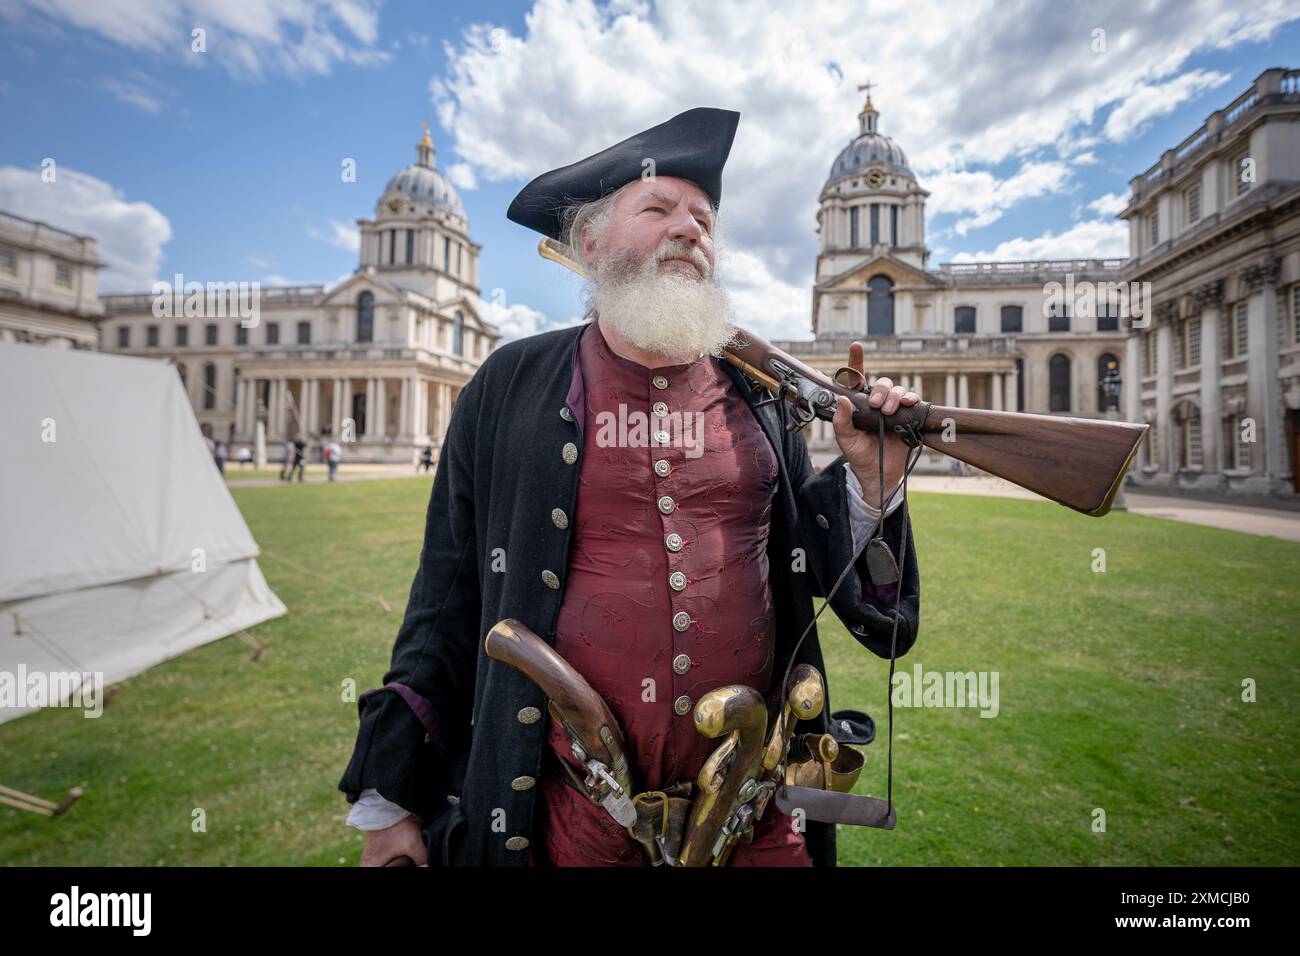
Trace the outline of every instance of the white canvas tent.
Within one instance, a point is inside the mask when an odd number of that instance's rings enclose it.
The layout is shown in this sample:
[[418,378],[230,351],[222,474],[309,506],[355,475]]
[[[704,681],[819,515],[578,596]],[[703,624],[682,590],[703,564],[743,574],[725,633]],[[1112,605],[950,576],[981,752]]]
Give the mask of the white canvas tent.
[[[256,562],[258,548],[215,467],[174,366],[161,361],[25,345],[0,346],[0,672],[102,672],[105,686],[188,650],[284,613],[286,608],[270,590]],[[36,708],[0,705],[0,723]]]

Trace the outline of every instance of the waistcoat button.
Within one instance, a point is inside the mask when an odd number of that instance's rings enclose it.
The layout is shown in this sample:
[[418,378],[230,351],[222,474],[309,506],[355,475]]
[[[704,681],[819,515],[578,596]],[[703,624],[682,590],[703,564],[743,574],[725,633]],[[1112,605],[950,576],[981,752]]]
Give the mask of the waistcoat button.
[[667,535],[665,539],[665,544],[668,550],[674,552],[680,551],[683,546],[683,540],[678,533],[674,532]]
[[669,577],[669,585],[675,590],[680,591],[684,590],[687,585],[687,579],[683,572],[678,571],[672,573]]
[[671,469],[668,460],[660,459],[654,463],[654,470],[657,475],[661,477],[665,477],[669,474]]
[[658,501],[658,509],[664,514],[671,514],[675,508],[675,501],[669,496],[663,496]]
[[677,715],[683,716],[690,712],[692,705],[692,701],[688,695],[681,695],[674,703],[674,710]]
[[667,404],[661,401],[655,403],[652,407],[652,412],[655,417],[662,418],[666,417],[668,414],[668,409]]
[[666,377],[662,375],[657,375],[653,377],[652,382],[655,387],[662,390],[668,388],[668,381]]
[[687,654],[678,654],[673,661],[673,669],[677,674],[682,675],[688,672],[692,665],[692,661]]
[[679,632],[684,632],[690,627],[692,620],[690,616],[687,612],[682,611],[676,613],[673,618],[673,627]]

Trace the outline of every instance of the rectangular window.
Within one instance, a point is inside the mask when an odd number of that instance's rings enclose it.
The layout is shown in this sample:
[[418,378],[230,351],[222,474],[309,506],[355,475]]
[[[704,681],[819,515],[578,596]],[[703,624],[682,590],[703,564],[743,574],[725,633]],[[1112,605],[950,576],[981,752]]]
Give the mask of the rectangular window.
[[976,308],[968,306],[960,306],[955,309],[954,320],[954,333],[959,334],[971,334],[975,333],[976,317]]
[[218,343],[218,326],[214,323],[205,325],[205,344],[209,346],[216,346]]
[[414,250],[414,231],[408,228],[405,232],[406,240],[405,263],[409,265],[413,264]]
[[444,237],[443,260],[443,271],[449,273],[450,271],[450,241],[449,237]]
[[1023,331],[1023,310],[1021,306],[1002,306],[1000,311],[1001,329],[1003,333],[1013,332],[1018,333]]
[[1158,471],[1160,463],[1159,445],[1157,431],[1157,425],[1154,421],[1150,423],[1146,442],[1147,450],[1147,459],[1149,466]]
[[278,345],[280,340],[279,333],[279,323],[271,322],[266,325],[266,345]]
[[1118,304],[1102,301],[1097,304],[1097,331],[1118,331]]
[[297,339],[297,343],[303,345],[311,343],[311,325],[309,321],[298,321],[296,329]]
[[1148,218],[1148,247],[1155,247],[1159,241],[1159,223],[1158,208],[1154,208]]
[[1186,323],[1186,361],[1187,367],[1199,367],[1201,359],[1201,323],[1199,318],[1191,318]]
[[1233,163],[1233,175],[1236,182],[1235,195],[1239,196],[1248,192],[1252,185],[1250,181],[1251,161],[1248,153],[1241,153]]
[[1247,470],[1250,468],[1250,443],[1244,440],[1243,416],[1235,415],[1225,419],[1226,432],[1225,436],[1225,445],[1230,451],[1231,468]]
[[1158,364],[1157,346],[1158,341],[1154,329],[1145,333],[1143,337],[1143,369],[1144,377],[1153,377],[1157,374]]
[[870,239],[872,247],[880,242],[880,227],[879,204],[874,203],[870,205]]
[[1248,302],[1242,301],[1234,305],[1230,323],[1229,338],[1225,352],[1225,356],[1229,358],[1246,357],[1248,344],[1248,331],[1247,327],[1248,313]]
[[236,326],[236,345],[242,346],[248,344],[248,328],[242,324],[242,322]]
[[1186,358],[1185,323],[1178,323],[1174,328],[1174,333],[1172,336],[1174,369],[1178,370],[1186,367]]
[[175,345],[178,347],[184,347],[188,346],[188,326],[184,325],[178,325],[175,329]]
[[859,247],[859,207],[855,206],[850,209],[850,247],[855,249]]
[[56,261],[54,281],[58,285],[66,287],[71,287],[72,283],[72,271],[71,266],[66,263]]
[[1186,207],[1187,221],[1188,225],[1193,224],[1199,220],[1200,216],[1200,184],[1196,183],[1187,189],[1185,194],[1186,198]]
[[900,244],[899,235],[899,207],[896,205],[891,205],[890,210],[891,229],[890,234],[890,244],[896,246]]
[[1054,304],[1049,315],[1048,328],[1048,332],[1068,332],[1070,328],[1070,319],[1067,306],[1062,305],[1056,305]]
[[460,243],[456,243],[456,275],[461,275],[462,271],[462,259],[463,247]]
[[17,259],[16,254],[13,250],[7,249],[0,249],[0,271],[12,275],[16,275],[16,265]]
[[146,327],[146,346],[153,348],[158,347],[159,341],[159,327],[156,325],[150,325]]
[[391,265],[396,263],[395,254],[396,229],[391,229],[387,231],[388,237],[388,251],[389,249],[388,262]]
[[130,346],[130,326],[120,326],[117,330],[117,346],[124,349]]
[[1192,468],[1201,468],[1202,462],[1201,426],[1199,418],[1188,418],[1184,424],[1184,455],[1185,467]]

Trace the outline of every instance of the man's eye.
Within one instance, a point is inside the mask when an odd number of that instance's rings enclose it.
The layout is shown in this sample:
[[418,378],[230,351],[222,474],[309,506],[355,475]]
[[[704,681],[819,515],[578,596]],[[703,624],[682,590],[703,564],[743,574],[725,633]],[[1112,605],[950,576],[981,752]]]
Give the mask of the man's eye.
[[665,212],[663,207],[656,206],[654,207],[649,207],[644,211],[661,212]]

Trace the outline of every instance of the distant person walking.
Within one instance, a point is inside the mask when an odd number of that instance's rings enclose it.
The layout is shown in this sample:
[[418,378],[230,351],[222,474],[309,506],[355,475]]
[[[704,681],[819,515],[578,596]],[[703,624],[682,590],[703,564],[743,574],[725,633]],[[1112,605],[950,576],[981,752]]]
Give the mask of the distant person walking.
[[325,447],[324,456],[328,469],[329,481],[334,482],[336,478],[342,451],[340,445],[336,442],[332,440]]
[[246,446],[241,446],[238,451],[238,458],[241,469],[253,463],[253,455],[251,450]]
[[433,458],[431,446],[425,446],[421,453],[420,461],[416,468],[417,474],[422,466],[426,474],[433,466]]
[[214,458],[218,471],[224,475],[224,469],[228,456],[228,450],[225,443],[218,443],[215,451]]
[[284,447],[284,454],[282,468],[280,474],[280,480],[290,481],[290,477],[293,466],[295,447],[293,440],[286,440]]
[[292,444],[293,451],[292,464],[289,474],[288,480],[293,481],[293,472],[297,472],[297,480],[301,483],[304,479],[304,468],[306,445],[304,439],[295,439]]

